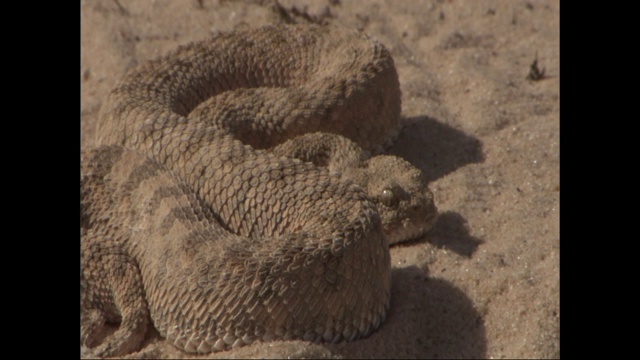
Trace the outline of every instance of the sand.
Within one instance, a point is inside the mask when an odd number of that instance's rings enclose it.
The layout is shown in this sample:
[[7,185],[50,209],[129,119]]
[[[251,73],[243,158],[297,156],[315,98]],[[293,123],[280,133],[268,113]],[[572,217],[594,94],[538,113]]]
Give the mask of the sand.
[[[88,148],[94,144],[95,123],[102,100],[120,77],[133,66],[187,43],[219,32],[285,22],[325,22],[361,29],[383,42],[391,50],[398,69],[403,97],[404,130],[390,152],[407,159],[426,173],[441,215],[432,232],[422,239],[390,248],[393,268],[392,308],[386,322],[371,337],[351,343],[311,344],[301,341],[263,343],[202,357],[348,358],[359,357],[400,358],[559,358],[559,10],[559,1],[486,1],[356,0],[280,1],[278,8],[273,1],[187,1],[91,0],[81,2],[81,145]],[[144,348],[129,357],[187,357],[153,332],[147,338]],[[537,58],[537,71],[530,71]]]

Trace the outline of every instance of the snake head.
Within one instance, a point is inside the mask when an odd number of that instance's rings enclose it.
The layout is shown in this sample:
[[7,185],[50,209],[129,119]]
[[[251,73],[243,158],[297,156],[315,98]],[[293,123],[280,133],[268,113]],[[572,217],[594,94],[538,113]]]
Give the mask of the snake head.
[[425,176],[422,172],[403,159],[394,156],[380,155],[371,158],[365,162],[365,166],[360,168],[349,176],[353,181],[365,189],[371,200],[375,203],[382,221],[384,232],[390,245],[404,241],[412,240],[422,236],[432,228],[438,214],[434,201],[433,193],[429,190]]

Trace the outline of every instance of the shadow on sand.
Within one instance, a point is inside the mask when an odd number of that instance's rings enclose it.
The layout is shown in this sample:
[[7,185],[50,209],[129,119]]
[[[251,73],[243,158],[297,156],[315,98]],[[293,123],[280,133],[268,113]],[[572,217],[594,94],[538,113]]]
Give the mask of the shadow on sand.
[[393,146],[388,150],[389,154],[402,157],[424,172],[429,183],[446,175],[467,164],[483,162],[485,160],[481,142],[477,139],[432,118],[425,116],[402,118],[403,128]]
[[348,344],[326,344],[333,354],[348,357],[373,358],[484,358],[487,350],[485,328],[481,315],[474,307],[467,295],[447,281],[425,277],[423,272],[416,266],[402,268],[393,268],[392,273],[392,305],[386,321],[377,332],[367,338]]

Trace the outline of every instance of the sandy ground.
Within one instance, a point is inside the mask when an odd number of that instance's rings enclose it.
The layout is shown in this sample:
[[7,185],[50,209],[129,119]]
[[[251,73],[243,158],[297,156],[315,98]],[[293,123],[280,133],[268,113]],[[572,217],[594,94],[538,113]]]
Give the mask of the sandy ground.
[[[359,0],[280,1],[278,8],[273,1],[176,1],[92,0],[81,4],[81,111],[82,147],[94,144],[94,126],[101,103],[114,84],[129,68],[185,43],[204,38],[218,31],[251,28],[273,23],[315,21],[358,28],[381,40],[392,51],[399,74],[403,97],[404,130],[391,152],[407,159],[427,173],[441,216],[431,233],[423,239],[391,248],[393,270],[392,309],[385,324],[369,338],[350,343],[332,344],[310,344],[300,341],[266,343],[214,354],[207,357],[321,357],[518,358],[559,357],[559,5],[557,1]],[[150,334],[143,349],[131,357],[188,357],[163,341],[156,332]],[[536,81],[528,79],[534,59],[544,76]]]

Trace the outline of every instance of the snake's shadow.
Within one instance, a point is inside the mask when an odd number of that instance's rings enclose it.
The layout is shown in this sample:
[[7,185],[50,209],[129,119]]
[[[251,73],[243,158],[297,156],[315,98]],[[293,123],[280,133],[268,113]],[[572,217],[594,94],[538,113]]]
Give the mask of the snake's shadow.
[[457,213],[452,211],[447,211],[440,213],[432,229],[427,236],[422,237],[415,240],[401,243],[394,245],[394,247],[409,247],[426,241],[434,245],[439,248],[445,248],[467,258],[471,258],[473,254],[484,241],[471,235],[467,226],[467,222],[464,217]]
[[[387,152],[403,158],[422,170],[430,183],[468,164],[479,163],[485,160],[480,140],[451,127],[435,119],[425,116],[402,118],[403,128],[396,142]],[[456,212],[447,211],[441,213],[429,235],[427,240],[434,245],[453,251],[462,256],[470,258],[483,241],[470,235],[464,218]],[[414,242],[400,244],[411,246]],[[425,239],[415,241],[420,243]]]
[[389,154],[401,157],[408,161],[423,171],[429,183],[446,175],[467,164],[484,162],[485,158],[480,140],[430,117],[424,116],[402,117],[403,128],[393,146],[388,149]]
[[[466,294],[445,280],[425,277],[423,271],[414,266],[402,268],[393,268],[392,273],[392,305],[387,319],[380,329],[369,337],[350,344],[349,346],[357,347],[357,356],[363,358],[486,358],[487,344],[485,328],[482,316],[474,307],[472,302]],[[347,349],[344,344],[327,344],[333,353],[348,356],[355,349]]]

